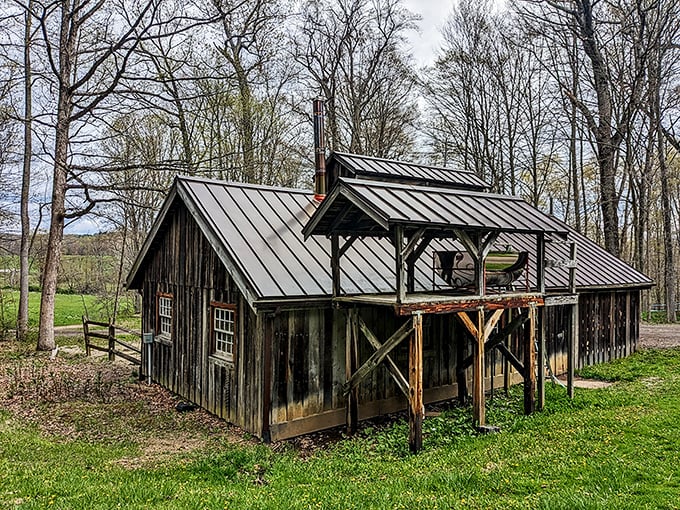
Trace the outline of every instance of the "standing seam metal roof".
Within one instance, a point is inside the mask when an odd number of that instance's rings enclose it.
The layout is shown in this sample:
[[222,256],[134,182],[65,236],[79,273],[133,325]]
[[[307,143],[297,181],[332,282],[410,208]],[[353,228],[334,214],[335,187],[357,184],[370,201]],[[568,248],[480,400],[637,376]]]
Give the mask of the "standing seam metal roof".
[[455,189],[408,184],[340,178],[331,192],[304,228],[305,235],[329,235],[333,231],[353,230],[362,235],[373,235],[375,231],[362,230],[353,219],[337,219],[338,210],[348,207],[360,209],[366,216],[382,227],[383,231],[388,230],[387,226],[399,223],[445,229],[458,228],[472,230],[534,233],[547,232],[566,234],[566,226],[534,208],[518,197]]
[[460,188],[482,190],[488,189],[489,185],[475,174],[471,172],[453,170],[449,168],[398,161],[340,152],[333,152],[328,159],[328,167],[339,164],[350,173],[351,177],[358,176],[381,178],[387,178],[392,180],[399,179],[410,181],[425,181],[429,183]]
[[[328,297],[331,293],[330,256],[330,240],[319,235],[305,240],[301,231],[320,205],[308,191],[181,177],[176,180],[175,187],[168,196],[169,201],[183,201],[215,248],[225,264],[241,273],[235,280],[251,288],[242,290],[253,302],[263,298],[284,300],[289,298]],[[394,293],[394,253],[389,239],[368,237],[356,240],[344,255],[341,262],[343,291],[349,294]],[[581,288],[593,288],[627,286],[647,287],[652,284],[651,280],[557,220],[550,219],[578,243],[579,265],[577,272],[577,285]],[[432,250],[462,250],[461,245],[448,239],[434,240],[416,264],[416,291],[432,291]],[[129,287],[138,288],[140,275],[153,242],[153,236],[162,235],[166,215],[172,212],[172,204],[167,201],[127,280]],[[504,244],[511,244],[517,249],[530,252],[534,268],[535,236],[521,233],[503,233],[495,245],[501,250]],[[548,289],[567,287],[567,269],[547,268],[546,281]],[[566,259],[568,246],[549,242],[546,247],[547,258]],[[443,281],[435,277],[436,285],[444,285]]]

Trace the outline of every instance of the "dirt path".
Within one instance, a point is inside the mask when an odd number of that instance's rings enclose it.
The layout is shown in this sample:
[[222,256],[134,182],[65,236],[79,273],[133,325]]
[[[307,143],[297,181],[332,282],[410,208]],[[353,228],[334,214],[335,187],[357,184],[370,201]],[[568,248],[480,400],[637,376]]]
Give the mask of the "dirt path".
[[668,325],[670,324],[651,324],[641,323],[640,328],[640,348],[663,348],[680,347],[680,324]]

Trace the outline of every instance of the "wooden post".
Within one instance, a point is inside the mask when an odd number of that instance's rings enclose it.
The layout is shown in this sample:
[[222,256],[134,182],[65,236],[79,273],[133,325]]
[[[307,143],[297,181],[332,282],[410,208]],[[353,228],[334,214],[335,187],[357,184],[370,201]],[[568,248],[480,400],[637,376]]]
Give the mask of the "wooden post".
[[577,302],[571,306],[571,314],[570,321],[571,331],[569,337],[567,368],[567,389],[569,398],[574,398],[574,373],[578,357],[579,339],[579,306]]
[[545,234],[541,232],[537,237],[537,289],[539,293],[546,293],[545,282]]
[[479,306],[477,316],[477,329],[476,344],[474,347],[473,370],[473,419],[476,427],[482,427],[485,423],[484,377],[484,345],[485,341],[484,337],[485,323],[484,308]]
[[[567,391],[569,398],[574,398],[574,376],[579,340],[579,323],[578,300],[570,308],[570,322],[571,330],[569,335],[567,359]],[[576,268],[577,246],[575,242],[571,242],[570,247],[569,287],[570,294],[576,294]]]
[[456,378],[459,403],[464,406],[467,395],[467,381],[465,371],[463,367],[463,362],[466,356],[466,347],[468,335],[465,333],[456,337]]
[[[351,308],[346,315],[346,377],[348,382],[358,367],[358,353],[357,349],[358,323],[356,316],[357,312],[356,308]],[[347,399],[347,408],[346,412],[347,418],[347,434],[352,435],[356,432],[358,424],[358,386],[348,392]]]
[[412,453],[418,452],[422,447],[422,427],[424,416],[423,394],[422,353],[423,342],[422,333],[422,314],[416,313],[413,317],[413,331],[410,337],[409,354],[409,448]]
[[529,322],[528,329],[525,327],[524,342],[524,411],[526,415],[534,413],[535,403],[535,379],[536,373],[535,346],[536,310],[536,305],[531,302],[529,310]]
[[87,317],[83,315],[82,317],[83,325],[84,339],[86,354],[89,357],[91,354],[91,352],[89,340],[89,328],[88,319]]
[[270,428],[271,420],[271,400],[273,388],[272,381],[272,346],[274,339],[274,315],[265,312],[260,320],[264,321],[263,355],[262,392],[262,438],[265,443],[271,443],[271,438]]
[[395,257],[396,295],[396,300],[397,304],[403,303],[406,295],[406,270],[403,249],[403,242],[404,238],[403,227],[400,225],[396,225],[394,232],[394,237],[393,242],[395,250]]
[[332,283],[332,293],[333,297],[338,297],[341,292],[341,281],[339,243],[339,236],[334,234],[331,237],[331,261]]
[[[503,356],[504,386],[504,392],[507,397],[508,395],[510,383],[511,371],[511,366],[509,362],[505,356]],[[504,341],[505,348],[511,349],[511,341],[513,333],[509,334]],[[512,323],[512,317],[513,311],[510,307],[507,311],[507,319],[505,320],[505,324]]]
[[108,337],[108,357],[109,361],[115,361],[115,327],[109,318]]
[[537,391],[538,395],[537,402],[537,410],[543,410],[545,403],[545,378],[546,364],[545,329],[546,331],[545,320],[546,310],[544,306],[538,307],[538,332],[537,373]]

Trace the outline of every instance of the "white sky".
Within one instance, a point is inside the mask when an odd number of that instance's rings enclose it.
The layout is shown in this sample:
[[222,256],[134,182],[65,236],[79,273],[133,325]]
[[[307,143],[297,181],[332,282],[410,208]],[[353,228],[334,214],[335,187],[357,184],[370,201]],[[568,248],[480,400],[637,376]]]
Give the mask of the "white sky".
[[409,36],[414,56],[419,67],[433,64],[442,41],[441,29],[452,9],[452,0],[404,0],[403,3],[406,8],[412,12],[421,16],[420,27],[419,33],[412,32]]

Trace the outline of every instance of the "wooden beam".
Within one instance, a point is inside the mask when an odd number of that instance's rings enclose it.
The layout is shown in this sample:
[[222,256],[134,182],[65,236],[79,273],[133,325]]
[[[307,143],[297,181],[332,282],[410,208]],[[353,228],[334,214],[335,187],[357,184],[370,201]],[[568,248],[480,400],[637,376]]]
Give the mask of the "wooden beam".
[[[478,296],[471,296],[466,299],[459,299],[449,302],[427,302],[427,301],[403,303],[393,305],[397,314],[402,316],[411,315],[418,311],[429,314],[442,314],[456,312],[462,312],[466,310],[474,310],[480,306],[484,306],[485,310],[494,310],[512,308],[526,308],[532,303],[542,306],[545,300],[537,294],[533,293],[531,294],[523,294],[512,296],[494,295],[490,295],[482,297]],[[354,302],[349,297],[346,302]]]
[[401,304],[404,300],[406,295],[406,267],[403,254],[403,240],[404,238],[402,225],[396,225],[394,231],[393,243],[395,250],[395,255],[396,299],[397,304]]
[[567,390],[569,398],[574,398],[574,375],[577,358],[578,360],[579,330],[579,307],[578,302],[571,306],[570,322],[571,330],[569,336],[567,359]]
[[346,239],[346,240],[340,248],[338,254],[338,258],[342,257],[351,246],[358,238],[358,236],[354,235]]
[[362,379],[372,372],[395,347],[409,335],[412,329],[411,321],[407,321],[387,340],[382,345],[382,346],[371,355],[362,366],[352,373],[343,387],[343,392],[346,394],[358,385]]
[[466,312],[458,312],[456,315],[470,333],[475,340],[478,338],[479,334],[476,325],[472,321]]
[[[356,338],[356,318],[357,312],[356,307],[348,310],[346,317],[346,376],[349,381],[356,372],[356,367],[358,363],[358,354]],[[358,390],[350,390],[345,393],[347,397],[346,419],[347,425],[347,434],[351,435],[356,432],[358,423]]]
[[504,309],[499,309],[494,311],[492,315],[486,323],[484,327],[484,332],[483,339],[484,343],[486,343],[499,320],[504,313]]
[[537,373],[537,410],[543,410],[545,403],[545,382],[546,360],[545,333],[545,307],[539,307],[537,311],[538,313],[538,332]]
[[424,416],[423,394],[422,353],[423,344],[422,331],[422,315],[419,313],[413,316],[412,322],[409,351],[409,448],[412,453],[417,453],[422,447],[422,427]]
[[569,278],[569,290],[570,294],[576,294],[576,278],[577,256],[577,244],[573,240],[570,244],[570,255]]
[[415,232],[410,237],[408,242],[402,251],[402,256],[405,260],[409,259],[411,253],[413,252],[420,240],[423,236],[426,230],[423,226]]
[[332,284],[332,293],[333,297],[338,297],[341,293],[341,278],[340,263],[339,240],[339,235],[331,235],[331,262]]
[[[485,353],[488,352],[497,347],[497,345],[507,339],[507,337],[513,333],[523,324],[528,320],[528,313],[522,313],[503,327],[501,331],[489,337],[485,342]],[[473,361],[473,357],[472,355],[465,358],[460,366],[460,369],[464,370],[471,366]]]
[[536,252],[537,260],[537,289],[539,293],[544,294],[546,290],[545,283],[545,234],[542,232],[537,235],[537,254]]
[[517,357],[503,344],[498,344],[496,347],[503,355],[508,362],[522,375],[525,376],[525,369],[523,365]]
[[[384,363],[398,387],[407,398],[409,395],[409,384],[405,377],[389,355],[385,355]],[[381,349],[382,345],[375,335],[367,326],[361,317],[359,315],[359,327],[366,338],[375,350]]]
[[529,308],[529,327],[525,329],[524,340],[524,414],[532,414],[535,409],[535,379],[536,373],[535,366],[536,362],[535,357],[535,339],[536,317],[536,306],[532,304]]
[[473,348],[474,355],[473,368],[473,415],[474,425],[478,427],[485,425],[484,370],[484,317],[484,310],[481,306],[477,312],[477,341]]

